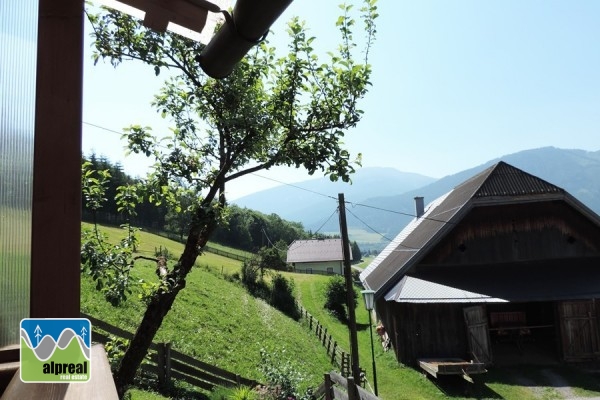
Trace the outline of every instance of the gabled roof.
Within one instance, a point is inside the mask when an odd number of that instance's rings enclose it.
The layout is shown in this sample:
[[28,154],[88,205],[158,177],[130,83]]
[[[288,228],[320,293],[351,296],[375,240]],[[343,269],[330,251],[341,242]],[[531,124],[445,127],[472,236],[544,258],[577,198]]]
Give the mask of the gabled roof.
[[342,243],[341,239],[315,239],[313,240],[297,240],[291,243],[288,248],[287,257],[287,263],[300,262],[315,262],[338,261],[343,261]]
[[371,263],[361,274],[360,278],[366,288],[376,291],[376,298],[382,297],[399,282],[402,277],[440,241],[468,212],[473,207],[479,205],[522,203],[534,201],[564,200],[600,225],[600,218],[592,211],[562,189],[539,178],[529,174],[504,162],[499,162],[457,186],[449,192],[430,203],[421,217],[413,219],[397,236]]

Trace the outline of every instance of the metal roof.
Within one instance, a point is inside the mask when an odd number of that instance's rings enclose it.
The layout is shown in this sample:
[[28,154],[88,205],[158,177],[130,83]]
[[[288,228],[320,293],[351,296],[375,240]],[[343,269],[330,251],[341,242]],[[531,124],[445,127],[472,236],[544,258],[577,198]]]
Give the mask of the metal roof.
[[437,283],[431,282],[411,276],[405,276],[385,295],[385,300],[406,303],[496,303],[507,302],[507,300],[501,299],[478,293]]
[[380,298],[393,288],[404,275],[425,256],[430,249],[456,224],[462,219],[471,208],[480,204],[507,204],[511,203],[561,199],[567,201],[583,213],[599,222],[598,216],[562,189],[510,165],[504,162],[499,162],[455,187],[449,192],[429,204],[423,216],[413,219],[366,269],[361,273],[360,278],[366,288],[376,290],[376,297]]
[[287,257],[287,263],[298,262],[314,262],[337,261],[343,261],[342,240],[340,239],[314,239],[312,240],[297,240],[291,243],[288,248]]

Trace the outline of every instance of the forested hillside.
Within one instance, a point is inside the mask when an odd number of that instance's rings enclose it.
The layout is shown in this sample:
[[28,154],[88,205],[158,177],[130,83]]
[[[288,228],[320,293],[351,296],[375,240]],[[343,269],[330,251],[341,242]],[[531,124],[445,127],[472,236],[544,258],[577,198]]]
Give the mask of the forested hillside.
[[[276,214],[266,214],[253,210],[233,205],[228,208],[228,215],[226,219],[217,229],[210,240],[215,242],[252,252],[256,252],[263,247],[271,247],[280,241],[281,245],[276,247],[285,247],[295,240],[310,238],[314,236],[312,232],[306,231],[301,223],[284,220]],[[107,170],[111,177],[107,180],[106,196],[107,200],[95,216],[87,205],[85,195],[83,199],[83,221],[92,222],[95,217],[97,222],[112,225],[119,225],[126,222],[125,217],[119,210],[115,198],[117,194],[117,188],[122,185],[128,185],[142,182],[124,174],[121,164],[114,164],[104,157],[97,157],[94,153],[88,157],[82,157],[82,162],[89,162],[93,171]],[[164,205],[156,206],[145,199],[136,206],[136,214],[131,222],[134,226],[157,233],[165,233],[183,240],[191,221],[191,211],[183,209],[179,212]],[[192,204],[190,199],[180,198],[180,204]]]

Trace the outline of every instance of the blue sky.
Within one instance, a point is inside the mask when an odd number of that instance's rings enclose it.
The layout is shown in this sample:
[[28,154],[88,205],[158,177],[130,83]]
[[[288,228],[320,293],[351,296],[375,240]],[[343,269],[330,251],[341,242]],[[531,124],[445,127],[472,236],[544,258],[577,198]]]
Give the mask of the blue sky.
[[[550,146],[598,151],[600,146],[600,1],[444,1],[406,1],[384,0],[379,2],[378,37],[371,54],[373,70],[372,88],[362,105],[365,115],[358,127],[348,132],[345,142],[352,153],[362,152],[364,167],[383,166],[439,178],[480,164],[497,157],[526,149]],[[167,126],[148,105],[162,80],[155,77],[152,70],[136,63],[124,64],[115,69],[108,65],[93,66],[87,55],[85,65],[83,121],[119,131],[131,123],[154,126],[159,131]],[[317,37],[318,49],[335,49],[337,36],[334,23],[339,10],[335,1],[295,0],[274,26],[270,41],[277,44],[284,38],[285,21],[295,14],[306,20],[312,34]],[[84,124],[84,152],[95,151],[123,164],[129,173],[141,175],[147,164],[142,158],[124,158],[118,135]],[[229,186],[230,199],[277,183],[258,177],[249,177]],[[302,171],[279,169],[260,174],[280,181],[295,182],[311,178]]]

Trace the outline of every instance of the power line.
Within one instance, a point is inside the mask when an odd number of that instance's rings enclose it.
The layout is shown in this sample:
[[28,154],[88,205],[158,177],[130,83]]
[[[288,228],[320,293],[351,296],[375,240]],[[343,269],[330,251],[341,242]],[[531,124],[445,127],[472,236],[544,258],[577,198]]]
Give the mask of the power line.
[[285,182],[272,178],[267,177],[256,173],[252,173],[250,174],[260,178],[268,180],[288,186],[294,187],[294,188],[308,192],[337,201],[337,198],[333,196],[322,193],[309,189],[289,183]]
[[368,224],[347,208],[346,207],[346,211],[363,224],[369,229],[380,236],[384,239],[391,242],[392,240],[383,234],[379,232],[373,228]]
[[[347,207],[346,210],[347,211],[359,221],[364,224],[367,228],[371,230],[375,233],[379,235],[386,240],[390,242],[394,241],[373,228],[363,220],[353,213]],[[420,250],[420,248],[416,248],[411,246],[408,246],[401,243],[398,243],[398,245],[410,250]],[[397,251],[399,250],[395,250],[393,251]]]
[[418,218],[438,222],[445,224],[456,224],[453,222],[424,216],[418,217],[414,214],[391,210],[359,203],[345,202],[353,206],[363,207],[373,209],[380,211],[392,213],[400,215],[408,216],[414,218]]
[[115,130],[108,128],[95,124],[84,121],[82,121],[82,125],[83,124],[97,128],[105,131],[117,134],[120,136],[124,135],[123,134],[123,132],[119,132]]
[[338,209],[340,208],[336,207],[332,214],[328,217],[326,221],[312,234],[314,235],[318,234],[319,231],[330,221],[333,216],[334,215],[340,210]]

